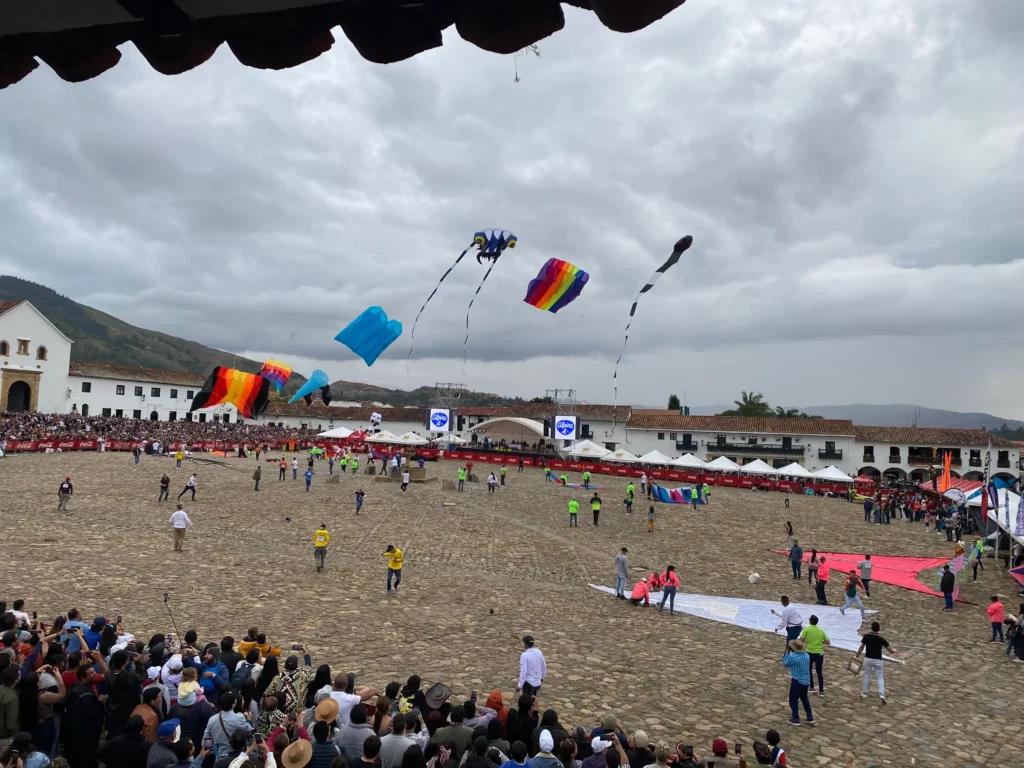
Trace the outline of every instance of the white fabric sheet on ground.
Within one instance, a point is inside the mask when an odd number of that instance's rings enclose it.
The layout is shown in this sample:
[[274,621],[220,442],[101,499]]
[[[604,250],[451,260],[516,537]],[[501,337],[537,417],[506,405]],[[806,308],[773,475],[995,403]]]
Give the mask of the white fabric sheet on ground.
[[[778,616],[771,613],[772,608],[780,613],[783,607],[777,602],[760,600],[677,593],[675,600],[675,611],[752,630],[774,633],[779,621]],[[804,626],[809,626],[809,617],[813,614],[819,618],[818,624],[830,638],[832,648],[856,652],[861,642],[860,637],[869,630],[862,630],[859,612],[854,606],[842,615],[838,606],[826,606],[792,603],[803,619]],[[615,595],[614,587],[590,584],[590,586],[602,592]],[[662,592],[651,592],[650,599],[652,607],[661,601]],[[866,614],[878,613],[867,609]],[[780,638],[784,638],[784,632],[780,630]],[[891,661],[900,661],[886,656]]]

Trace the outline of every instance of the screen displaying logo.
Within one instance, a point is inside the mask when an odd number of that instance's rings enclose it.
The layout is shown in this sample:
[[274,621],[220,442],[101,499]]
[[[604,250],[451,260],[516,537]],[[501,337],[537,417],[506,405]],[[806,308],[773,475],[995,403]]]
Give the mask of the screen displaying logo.
[[576,433],[576,419],[570,416],[557,416],[555,422],[555,429],[557,436],[563,439],[570,440],[575,439]]
[[447,428],[450,420],[449,409],[431,409],[429,418],[432,429],[438,431],[445,431]]

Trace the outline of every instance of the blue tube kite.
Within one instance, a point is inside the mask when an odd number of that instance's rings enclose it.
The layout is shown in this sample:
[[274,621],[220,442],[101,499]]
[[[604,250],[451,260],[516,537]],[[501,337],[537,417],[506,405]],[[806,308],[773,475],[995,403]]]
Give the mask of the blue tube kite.
[[335,340],[345,345],[365,361],[368,366],[372,366],[381,353],[402,334],[403,327],[400,321],[388,319],[387,315],[380,306],[372,306],[367,309],[336,335]]
[[306,401],[307,406],[312,405],[312,395],[319,389],[324,405],[329,405],[331,398],[329,384],[329,377],[323,370],[315,369],[306,382],[295,394],[289,401],[289,404],[294,403],[301,399]]

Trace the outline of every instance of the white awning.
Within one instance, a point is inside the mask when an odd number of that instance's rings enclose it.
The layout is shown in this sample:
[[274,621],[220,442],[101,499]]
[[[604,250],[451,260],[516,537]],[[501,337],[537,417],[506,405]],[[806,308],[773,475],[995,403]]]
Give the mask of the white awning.
[[782,476],[786,476],[804,478],[808,478],[812,477],[812,473],[803,466],[797,462],[794,462],[777,470],[778,474]]
[[487,434],[493,438],[501,437],[516,439],[520,439],[527,434],[544,436],[544,426],[542,422],[522,417],[496,417],[488,420],[469,428],[469,432],[478,432]]
[[815,479],[838,482],[852,483],[854,479],[834,466],[830,466],[811,474]]
[[579,458],[604,459],[612,452],[605,448],[589,440],[582,440],[568,447],[564,452],[566,455]]
[[366,438],[365,442],[378,443],[395,443],[399,440],[398,436],[387,430],[383,430]]
[[672,463],[672,459],[659,451],[654,450],[638,458],[641,463],[644,463],[658,465],[669,465]]
[[324,438],[344,439],[353,434],[353,430],[346,429],[345,427],[337,427],[318,434],[317,437]]
[[445,444],[465,444],[467,440],[451,432],[449,432],[434,438],[434,442]]
[[777,475],[778,471],[759,458],[740,467],[740,472],[747,474],[770,475]]
[[426,445],[429,441],[421,436],[411,432],[407,432],[399,436],[394,442],[404,445]]
[[707,467],[707,463],[690,454],[686,454],[671,461],[671,466],[684,468],[699,469],[703,469]]
[[622,449],[618,449],[618,450],[611,452],[602,459],[610,462],[629,463],[637,463],[640,461],[638,457]]
[[735,472],[741,470],[740,466],[726,457],[722,456],[707,464],[707,468],[713,470]]

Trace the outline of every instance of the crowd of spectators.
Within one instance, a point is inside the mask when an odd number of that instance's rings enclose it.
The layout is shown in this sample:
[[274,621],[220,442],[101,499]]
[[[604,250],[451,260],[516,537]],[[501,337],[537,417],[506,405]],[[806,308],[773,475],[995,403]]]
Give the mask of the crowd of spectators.
[[[641,768],[746,767],[744,756],[720,738],[709,744],[705,762],[695,753],[705,748],[652,741],[642,729],[629,732],[612,712],[587,727],[563,722],[555,709],[542,709],[538,690],[530,688],[509,703],[497,689],[478,700],[475,691],[456,702],[451,689],[440,682],[425,686],[417,675],[378,688],[358,685],[354,673],[335,673],[328,664],[315,665],[302,645],[276,646],[254,625],[237,644],[233,637],[203,643],[191,629],[179,639],[173,634],[154,634],[147,640],[137,639],[117,621],[98,616],[87,623],[75,608],[48,624],[29,612],[22,599],[0,608],[0,764],[14,768],[95,768],[101,764],[110,768],[308,768]],[[787,765],[778,732],[770,731],[749,749],[760,765]]]

